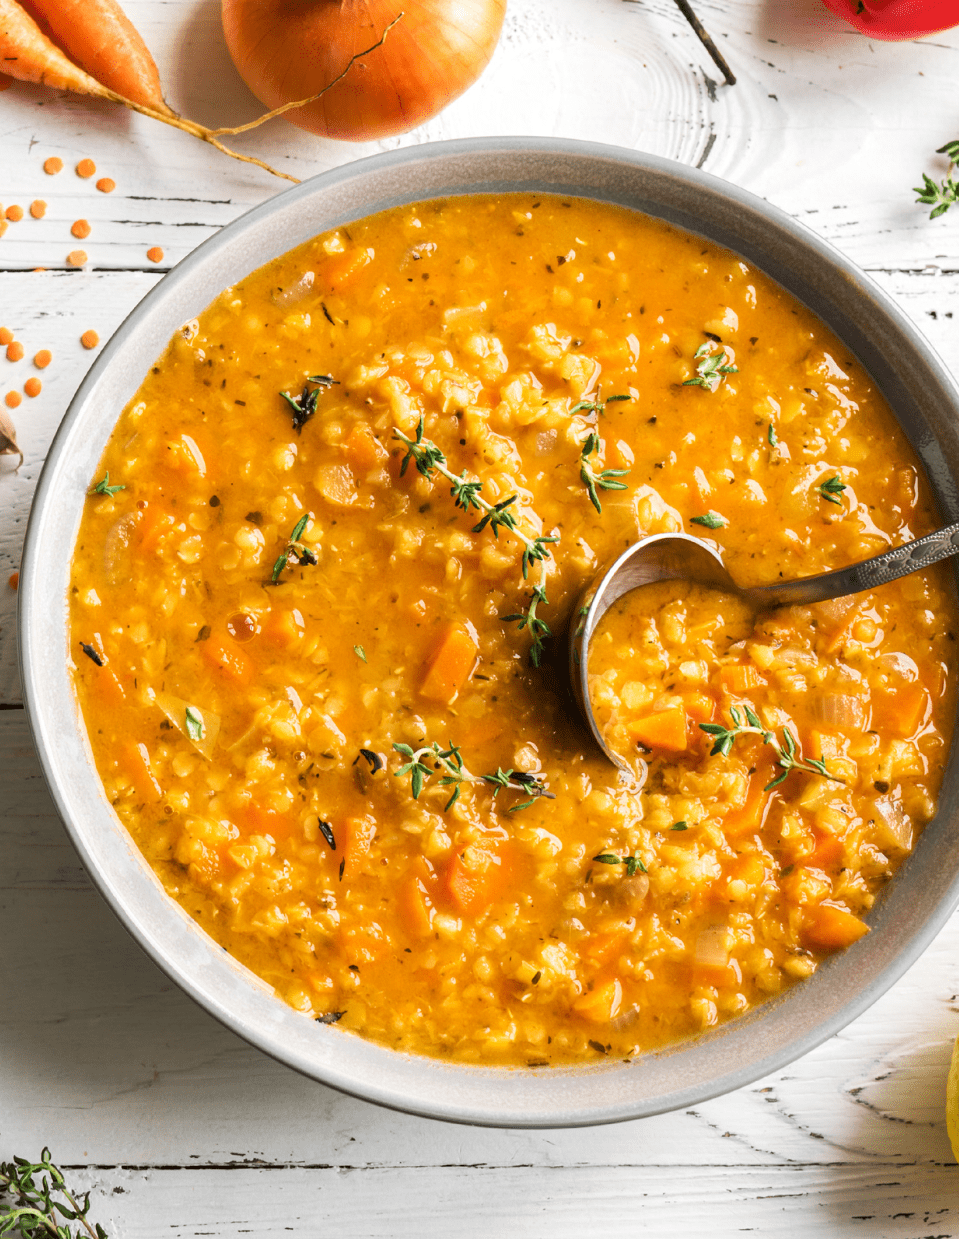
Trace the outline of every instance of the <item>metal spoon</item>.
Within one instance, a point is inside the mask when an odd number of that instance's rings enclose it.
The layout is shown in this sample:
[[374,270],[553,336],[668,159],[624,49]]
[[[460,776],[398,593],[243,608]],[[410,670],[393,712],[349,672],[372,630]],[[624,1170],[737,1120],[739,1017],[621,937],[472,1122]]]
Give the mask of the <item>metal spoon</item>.
[[841,569],[800,580],[749,588],[739,587],[726,570],[720,554],[699,539],[685,534],[655,534],[632,545],[593,581],[581,597],[569,629],[569,673],[575,699],[595,740],[607,758],[623,770],[629,769],[624,760],[607,747],[593,713],[588,687],[588,656],[590,643],[602,617],[612,604],[625,594],[641,586],[663,580],[688,580],[741,596],[759,608],[807,604],[867,591],[959,553],[959,522],[877,556]]

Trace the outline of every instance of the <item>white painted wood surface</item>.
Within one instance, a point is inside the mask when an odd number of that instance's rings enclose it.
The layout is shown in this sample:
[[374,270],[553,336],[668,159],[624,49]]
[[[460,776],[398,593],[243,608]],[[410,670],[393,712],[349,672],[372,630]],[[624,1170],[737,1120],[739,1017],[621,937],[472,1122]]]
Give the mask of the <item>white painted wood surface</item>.
[[[13,411],[26,464],[0,458],[0,705],[0,809],[0,1160],[49,1146],[95,1196],[94,1213],[112,1235],[143,1239],[177,1235],[504,1236],[739,1234],[917,1239],[959,1235],[959,1172],[950,1155],[941,1112],[950,1045],[959,1027],[959,919],[955,919],[907,976],[844,1033],[778,1075],[690,1111],[605,1129],[535,1133],[459,1128],[385,1112],[303,1080],[237,1040],[186,999],[131,942],[96,895],[56,820],[25,731],[15,667],[14,594],[5,582],[16,567],[33,488],[50,439],[92,356],[78,339],[90,327],[104,340],[166,269],[217,228],[283,187],[263,173],[228,160],[185,136],[110,107],[17,85],[0,96],[0,203],[48,202],[47,216],[10,225],[0,241],[0,319],[26,347],[24,362],[0,361],[0,394],[22,387],[40,347],[55,353],[40,396]],[[921,173],[945,170],[934,149],[959,133],[959,30],[906,45],[874,45],[848,30],[814,0],[697,0],[697,9],[740,77],[727,88],[668,0],[512,0],[504,37],[482,81],[439,118],[399,141],[358,147],[315,140],[278,122],[237,144],[303,177],[388,146],[479,134],[551,134],[612,142],[693,163],[771,199],[856,259],[906,309],[959,374],[959,209],[932,223],[911,200]],[[259,112],[222,50],[216,0],[126,0],[125,6],[155,52],[174,107],[209,123],[239,123]],[[72,171],[85,155],[118,184],[107,196]],[[82,246],[91,260],[82,272],[66,269],[66,253]],[[55,153],[67,164],[60,176],[46,177],[41,162]],[[68,231],[78,217],[91,221],[91,236],[80,243]],[[166,251],[159,266],[145,256],[154,244]]]

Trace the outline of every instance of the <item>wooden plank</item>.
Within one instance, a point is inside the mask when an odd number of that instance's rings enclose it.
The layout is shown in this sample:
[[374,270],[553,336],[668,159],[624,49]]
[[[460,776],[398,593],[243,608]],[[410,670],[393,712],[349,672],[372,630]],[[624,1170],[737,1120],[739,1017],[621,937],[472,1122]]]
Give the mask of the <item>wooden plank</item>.
[[[192,1003],[151,963],[108,911],[83,871],[53,811],[32,752],[22,711],[0,711],[0,942],[17,946],[5,954],[4,989],[8,997],[0,1027],[0,1156],[35,1154],[46,1142],[66,1164],[129,1167],[243,1165],[385,1167],[464,1166],[532,1167],[658,1167],[654,1180],[639,1172],[616,1191],[675,1192],[681,1180],[663,1173],[662,1167],[752,1166],[781,1185],[790,1166],[815,1167],[802,1191],[823,1191],[835,1165],[850,1167],[846,1182],[853,1195],[871,1181],[898,1180],[902,1167],[927,1167],[928,1175],[910,1179],[931,1194],[945,1189],[949,1148],[944,1129],[943,1093],[959,995],[959,915],[924,956],[870,1011],[825,1045],[771,1078],[684,1112],[600,1129],[536,1132],[457,1127],[381,1110],[303,1079],[242,1042]],[[584,1193],[603,1194],[602,1177],[582,1180]],[[728,1186],[733,1195],[763,1181],[759,1175]],[[124,1216],[124,1235],[143,1233]],[[561,1189],[575,1194],[575,1176]]]

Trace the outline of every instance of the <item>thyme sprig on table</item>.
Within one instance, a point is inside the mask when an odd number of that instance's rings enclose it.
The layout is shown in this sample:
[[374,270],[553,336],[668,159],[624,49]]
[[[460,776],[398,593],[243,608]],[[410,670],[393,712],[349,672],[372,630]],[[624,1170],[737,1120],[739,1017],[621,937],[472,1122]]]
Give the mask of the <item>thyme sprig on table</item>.
[[312,375],[307,377],[306,383],[300,396],[295,398],[285,391],[280,391],[280,395],[287,403],[293,411],[293,428],[300,434],[303,426],[316,412],[318,398],[321,392],[340,382],[329,375]]
[[959,139],[948,142],[937,150],[937,154],[944,154],[949,157],[950,165],[946,175],[940,184],[933,181],[928,174],[923,173],[923,186],[913,187],[918,196],[916,200],[919,204],[931,206],[930,219],[934,219],[945,213],[951,206],[959,202],[959,183],[952,174],[959,163]]
[[733,706],[729,709],[733,724],[731,729],[715,723],[700,723],[698,727],[715,739],[709,755],[728,755],[738,737],[749,734],[759,735],[765,744],[769,745],[775,750],[782,773],[765,786],[763,790],[769,790],[781,784],[793,769],[816,774],[838,783],[844,783],[844,780],[830,774],[823,760],[812,758],[805,759],[801,756],[796,738],[788,727],[783,727],[783,744],[779,743],[773,731],[764,727],[754,709],[746,702],[741,707]]
[[580,477],[586,487],[591,502],[598,513],[602,513],[602,506],[598,496],[598,489],[609,490],[627,490],[627,485],[617,479],[627,475],[629,469],[615,469],[607,468],[597,472],[591,465],[588,458],[599,450],[600,440],[596,431],[591,431],[583,442],[580,459]]
[[712,393],[717,389],[723,376],[733,373],[738,373],[738,368],[733,363],[723,344],[719,345],[718,352],[714,352],[714,341],[708,340],[699,347],[694,355],[695,367],[696,372],[694,376],[684,381],[682,385],[697,385]]
[[411,460],[422,475],[431,479],[435,471],[452,483],[450,493],[456,506],[467,512],[475,508],[485,514],[471,532],[478,533],[489,527],[494,537],[498,537],[499,529],[503,528],[512,533],[524,546],[522,566],[524,579],[528,578],[531,564],[551,558],[546,546],[559,541],[558,536],[540,535],[530,538],[519,529],[515,514],[510,508],[518,496],[514,495],[493,505],[481,495],[482,481],[475,479],[467,479],[465,470],[460,476],[449,470],[446,456],[434,442],[424,437],[424,418],[420,416],[414,438],[410,438],[394,426],[394,438],[405,444],[408,449],[401,465],[400,476],[404,475]]
[[[13,1208],[5,1210],[0,1203],[0,1235],[18,1234],[24,1239],[51,1237],[58,1239],[81,1239],[84,1234],[90,1239],[107,1239],[107,1234],[99,1224],[92,1227],[87,1218],[89,1207],[89,1191],[78,1198],[68,1190],[62,1172],[52,1163],[50,1149],[44,1148],[37,1164],[15,1156],[11,1163],[0,1162],[0,1197],[6,1196],[14,1200]],[[64,1219],[81,1223],[75,1230],[59,1221],[57,1213]]]
[[414,750],[411,745],[394,743],[393,750],[409,760],[395,772],[395,777],[411,776],[411,793],[416,800],[435,772],[441,772],[439,786],[454,788],[442,811],[447,812],[458,799],[463,784],[487,784],[494,786],[494,800],[501,790],[515,790],[524,792],[530,799],[507,809],[512,813],[528,807],[539,798],[555,799],[554,794],[548,791],[545,781],[538,776],[519,771],[498,769],[493,773],[474,775],[465,767],[459,747],[451,742],[445,751],[435,742]]
[[315,566],[318,561],[312,551],[301,543],[300,539],[310,517],[310,513],[304,513],[295,525],[284,550],[274,563],[270,581],[275,584],[291,558],[297,563]]

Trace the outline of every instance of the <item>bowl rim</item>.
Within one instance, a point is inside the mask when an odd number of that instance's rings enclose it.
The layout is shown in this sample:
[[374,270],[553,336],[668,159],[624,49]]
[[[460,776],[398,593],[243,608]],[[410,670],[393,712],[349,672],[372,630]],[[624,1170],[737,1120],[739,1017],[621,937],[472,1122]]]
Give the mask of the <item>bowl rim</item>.
[[[18,605],[20,667],[27,718],[46,783],[72,842],[106,903],[154,962],[202,1007],[243,1039],[306,1076],[354,1096],[407,1113],[476,1125],[525,1128],[581,1126],[629,1120],[695,1104],[753,1082],[817,1047],[871,1005],[925,950],[959,902],[959,870],[910,857],[892,885],[931,883],[936,896],[921,914],[895,907],[906,929],[880,953],[870,947],[880,935],[868,935],[858,958],[848,951],[825,962],[814,977],[715,1030],[624,1064],[541,1069],[481,1067],[405,1054],[330,1027],[322,1028],[287,1006],[204,934],[163,889],[109,807],[92,764],[75,702],[70,712],[69,640],[64,567],[55,557],[72,520],[74,535],[91,475],[83,434],[89,422],[115,422],[123,403],[107,416],[101,411],[128,357],[216,270],[230,270],[238,246],[262,244],[263,233],[332,199],[335,205],[373,189],[387,195],[343,217],[357,219],[396,203],[497,189],[506,173],[510,187],[630,204],[739,252],[795,294],[798,285],[822,290],[834,279],[833,297],[856,308],[841,339],[861,356],[877,340],[871,371],[889,364],[880,383],[895,412],[904,382],[918,418],[897,417],[920,456],[946,517],[959,517],[959,435],[949,439],[948,415],[959,424],[959,386],[905,313],[843,254],[774,205],[711,175],[664,158],[599,143],[540,137],[462,139],[404,147],[334,168],[282,192],[245,213],[198,246],[155,286],[121,324],[80,385],[49,450],[38,482],[25,537]],[[941,851],[959,842],[954,745],[940,801],[952,805],[925,828]],[[721,216],[729,229],[748,228],[759,246],[765,229],[778,247],[776,263],[757,262],[744,247],[716,239]],[[717,218],[696,228],[683,205],[686,199],[709,203]],[[868,918],[876,929],[890,919],[888,887]],[[669,207],[643,196],[646,191],[675,198]],[[930,426],[937,402],[945,405],[944,423]],[[281,240],[276,256],[297,245]],[[822,991],[832,999],[815,1008]],[[147,367],[136,372],[135,391]],[[216,292],[242,276],[223,280]]]

